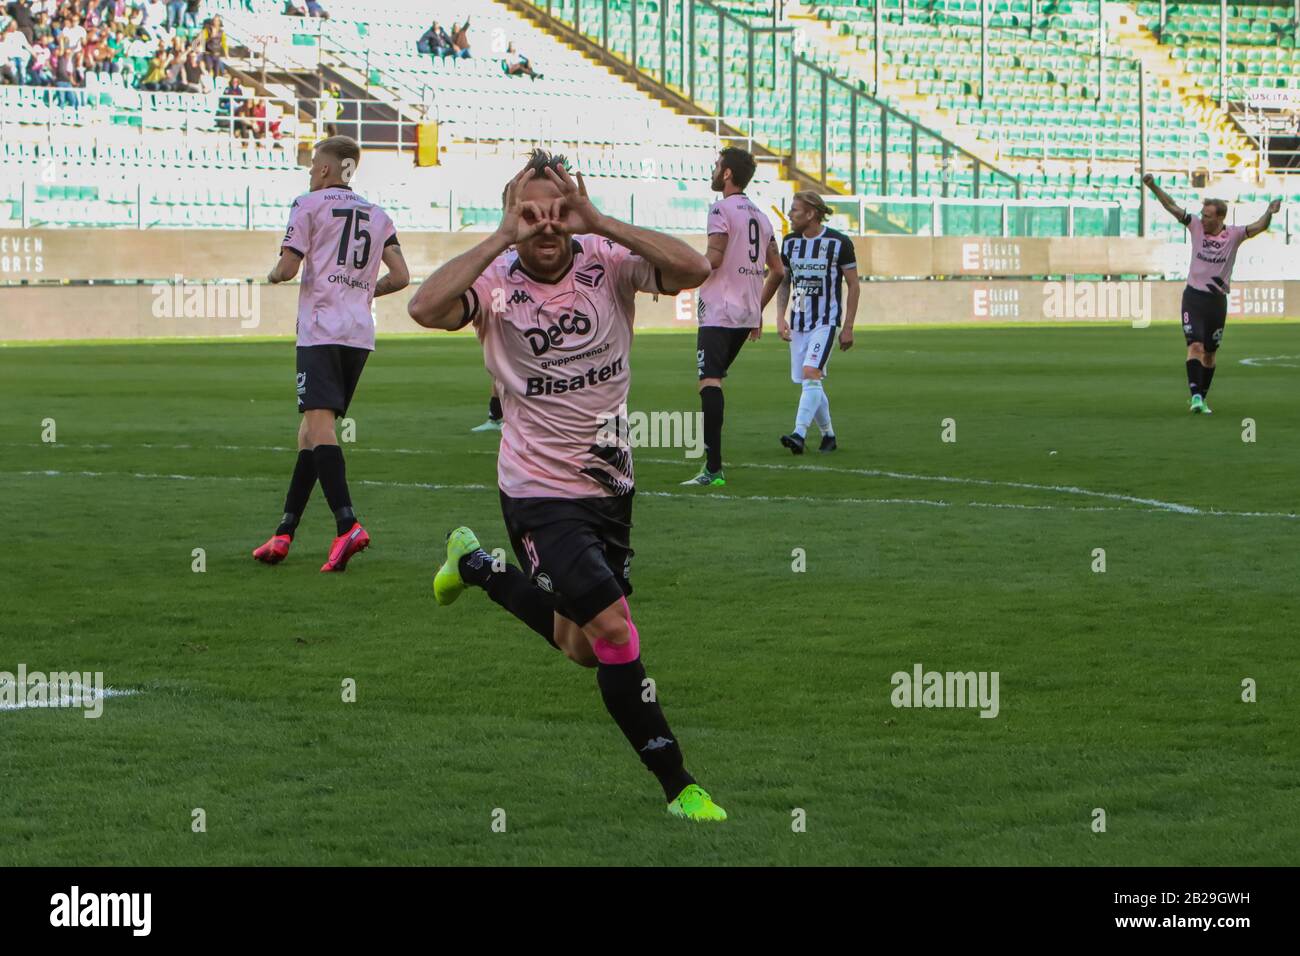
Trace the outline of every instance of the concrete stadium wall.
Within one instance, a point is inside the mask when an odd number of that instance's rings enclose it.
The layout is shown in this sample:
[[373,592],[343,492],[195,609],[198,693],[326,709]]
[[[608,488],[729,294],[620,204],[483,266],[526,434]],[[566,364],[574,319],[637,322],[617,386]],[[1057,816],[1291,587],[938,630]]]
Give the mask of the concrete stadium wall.
[[[265,274],[278,256],[279,232],[53,230],[0,233],[0,341],[69,340],[183,337],[290,336],[294,332],[298,286],[231,281]],[[1093,281],[1026,279],[1019,276],[1072,274],[1129,275],[1163,271],[1169,246],[1156,240],[899,238],[863,237],[854,240],[863,276],[858,325],[1122,320],[1138,325],[1179,318],[1182,281]],[[1237,281],[1228,305],[1230,316],[1283,317],[1300,308],[1300,281]],[[409,233],[401,241],[416,280],[482,239],[480,234]],[[695,308],[694,292],[675,297],[640,297],[637,310],[637,328],[693,328]],[[404,310],[411,291],[375,300],[375,320],[379,335],[419,332]],[[114,284],[120,279],[151,281]],[[702,249],[703,236],[690,241]],[[904,279],[898,276],[953,277]]]

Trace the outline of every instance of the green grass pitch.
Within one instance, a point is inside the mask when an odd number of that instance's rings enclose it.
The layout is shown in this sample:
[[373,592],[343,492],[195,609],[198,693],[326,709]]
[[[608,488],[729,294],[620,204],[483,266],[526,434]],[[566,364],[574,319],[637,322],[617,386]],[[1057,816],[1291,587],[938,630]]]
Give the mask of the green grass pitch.
[[[1300,326],[1230,322],[1208,417],[1188,415],[1178,327],[860,330],[855,350],[834,356],[828,385],[841,451],[795,459],[778,445],[798,403],[785,348],[771,333],[743,353],[727,383],[725,495],[677,487],[697,467],[672,448],[638,451],[633,608],[649,669],[691,769],[732,817],[713,829],[678,822],[602,707],[593,672],[575,667],[477,591],[439,609],[429,587],[445,531],[467,522],[489,547],[506,545],[494,485],[494,438],[467,432],[482,419],[489,384],[473,339],[435,334],[380,342],[353,405],[357,442],[346,447],[355,504],[375,543],[343,576],[317,573],[334,528],[317,488],[288,563],[267,569],[248,557],[278,520],[294,443],[293,354],[290,342],[62,346],[0,349],[0,497],[7,512],[0,669],[104,671],[107,684],[136,694],[107,700],[98,721],[63,708],[0,710],[0,864],[1291,864],[1300,817],[1294,743],[1300,712],[1296,619],[1299,360]],[[634,410],[696,410],[692,337],[639,335],[632,357]],[[919,663],[928,671],[998,671],[1001,713],[892,707],[890,675]],[[57,444],[41,443],[42,420],[55,420]],[[956,442],[940,441],[943,419],[955,419]],[[356,680],[357,702],[342,702],[343,679]],[[206,572],[192,571],[193,548],[206,550]],[[191,832],[194,809],[205,811],[206,833]],[[1242,701],[1244,679],[1257,683],[1257,702]],[[794,548],[806,553],[806,572],[792,571]],[[1093,832],[1094,809],[1106,811],[1106,832]]]

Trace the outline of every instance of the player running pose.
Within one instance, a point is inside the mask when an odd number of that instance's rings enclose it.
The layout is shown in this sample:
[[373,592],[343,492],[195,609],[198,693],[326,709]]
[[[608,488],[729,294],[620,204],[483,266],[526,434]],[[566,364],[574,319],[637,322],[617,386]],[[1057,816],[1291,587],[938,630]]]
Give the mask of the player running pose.
[[724,405],[722,381],[746,341],[760,339],[762,328],[762,311],[771,295],[763,299],[764,263],[772,276],[784,274],[769,220],[743,192],[755,173],[756,163],[751,154],[734,146],[722,150],[714,167],[711,188],[724,196],[710,207],[707,226],[708,238],[707,256],[712,272],[697,293],[697,362],[706,458],[700,472],[682,485],[725,486],[722,464],[722,432]]
[[[790,212],[791,233],[782,240],[781,255],[785,276],[769,275],[763,291],[764,304],[778,288],[777,330],[782,339],[791,343],[791,377],[802,389],[793,432],[780,438],[781,444],[797,455],[804,453],[806,430],[815,419],[822,436],[819,451],[832,453],[837,447],[827,396],[822,383],[839,329],[838,339],[841,350],[851,349],[859,292],[854,246],[847,236],[823,224],[830,210],[814,190],[795,193]],[[791,320],[784,318],[793,285],[794,293]],[[844,291],[847,280],[847,300]]]
[[1157,185],[1152,174],[1147,174],[1142,179],[1166,210],[1189,229],[1191,244],[1191,261],[1182,301],[1182,324],[1187,346],[1186,364],[1190,393],[1189,410],[1194,413],[1212,414],[1206,400],[1215,371],[1216,357],[1226,323],[1227,297],[1236,254],[1242,242],[1267,230],[1273,214],[1280,210],[1280,200],[1274,200],[1260,219],[1246,226],[1226,226],[1227,203],[1220,199],[1206,199],[1199,218],[1178,206],[1170,196]]
[[630,450],[602,438],[603,426],[628,397],[635,294],[639,291],[672,295],[700,284],[708,275],[707,261],[682,241],[602,215],[590,202],[580,174],[575,184],[561,158],[538,149],[505,190],[503,217],[496,233],[427,277],[407,308],[413,318],[424,327],[454,330],[473,322],[505,413],[497,467],[504,523],[520,567],[495,565],[468,527],[449,533],[446,559],[434,578],[435,599],[449,605],[469,586],[476,586],[580,666],[595,667],[603,703],[647,768],[660,780],[671,814],[694,820],[724,820],[727,816],[685,770],[681,749],[656,699],[646,699],[638,633],[628,605],[633,474]]
[[[286,497],[283,517],[272,538],[252,553],[257,560],[274,565],[287,556],[293,536],[317,479],[336,518],[337,532],[322,572],[345,572],[349,558],[369,545],[369,535],[356,519],[346,479],[344,458],[336,439],[334,419],[345,414],[376,338],[370,305],[374,297],[397,292],[409,283],[409,274],[392,222],[384,210],[352,191],[348,184],[360,161],[360,148],[353,139],[336,135],[317,144],[310,172],[310,191],[294,200],[279,260],[267,277],[272,284],[291,281],[303,265],[297,322],[297,390],[300,419],[297,460]],[[389,272],[376,282],[382,259]]]

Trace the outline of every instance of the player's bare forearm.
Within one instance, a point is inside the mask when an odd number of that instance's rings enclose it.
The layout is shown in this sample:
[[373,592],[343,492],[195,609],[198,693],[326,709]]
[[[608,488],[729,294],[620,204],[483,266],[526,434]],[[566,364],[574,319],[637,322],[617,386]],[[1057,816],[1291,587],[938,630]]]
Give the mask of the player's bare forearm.
[[267,281],[272,284],[278,284],[290,281],[296,277],[302,259],[294,252],[285,249],[275,265],[268,274]]
[[1152,192],[1164,209],[1181,222],[1187,219],[1187,212],[1178,205],[1167,192],[1160,187],[1151,175],[1147,174],[1143,181]]
[[711,270],[707,259],[682,240],[669,235],[629,224],[608,216],[602,216],[597,224],[596,234],[622,245],[651,264],[659,270],[665,292],[671,294],[700,286],[709,277]]
[[1280,209],[1280,201],[1274,200],[1259,219],[1247,226],[1246,231],[1246,238],[1251,238],[1264,232],[1269,228],[1273,214]]
[[463,317],[460,299],[492,262],[511,246],[510,238],[497,231],[469,250],[450,260],[426,278],[408,304],[408,313],[414,321],[425,327],[451,330],[463,326]]
[[399,291],[409,285],[410,278],[409,269],[405,261],[399,245],[394,243],[385,247],[382,258],[382,263],[388,268],[388,272],[376,283],[375,297],[379,297]]
[[[771,300],[784,286],[785,279],[784,275],[778,276],[770,272],[765,281],[761,298],[761,308],[765,309]],[[788,290],[785,297],[788,298]]]
[[850,278],[846,269],[847,289],[847,296],[845,316],[843,327],[851,330],[855,322],[860,298],[860,285],[855,272]]

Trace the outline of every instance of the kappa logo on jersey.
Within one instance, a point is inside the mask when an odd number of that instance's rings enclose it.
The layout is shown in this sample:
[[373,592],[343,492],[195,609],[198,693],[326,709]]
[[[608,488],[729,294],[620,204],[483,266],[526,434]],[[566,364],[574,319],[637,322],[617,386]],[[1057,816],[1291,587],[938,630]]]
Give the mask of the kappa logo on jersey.
[[508,301],[510,304],[527,303],[533,303],[534,301],[530,294],[526,290],[520,289],[516,289],[512,294]]
[[540,326],[521,330],[535,356],[540,356],[550,351],[571,352],[587,348],[596,340],[598,329],[598,312],[591,299],[579,290],[568,290],[557,295],[543,303],[538,310],[537,317]]
[[594,289],[598,288],[605,275],[605,267],[599,263],[593,263],[593,264],[575,273],[574,278],[576,282]]

